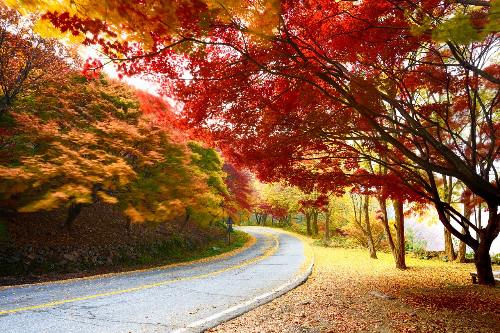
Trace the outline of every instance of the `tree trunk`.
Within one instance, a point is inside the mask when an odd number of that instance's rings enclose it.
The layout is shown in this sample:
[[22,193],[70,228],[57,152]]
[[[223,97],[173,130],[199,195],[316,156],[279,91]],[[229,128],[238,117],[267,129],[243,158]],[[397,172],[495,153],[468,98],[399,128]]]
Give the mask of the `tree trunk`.
[[330,241],[330,235],[329,231],[330,227],[330,213],[328,210],[325,214],[325,229],[324,242],[327,243]]
[[307,235],[310,236],[312,235],[311,220],[311,214],[306,212],[306,221]]
[[365,227],[368,246],[370,253],[370,257],[373,259],[377,259],[376,251],[375,248],[371,231],[371,228],[369,218],[369,198],[366,194],[364,202],[363,207],[365,222]]
[[262,219],[261,215],[256,213],[255,216],[255,220],[256,218],[257,225],[261,225],[261,219]]
[[495,285],[495,280],[492,272],[491,259],[489,252],[491,246],[492,240],[487,239],[483,228],[482,233],[478,238],[480,240],[478,249],[475,251],[474,258],[475,264],[477,271],[478,283],[484,285]]
[[498,206],[489,203],[488,207],[489,215],[487,227],[480,229],[477,235],[477,239],[479,242],[477,249],[475,249],[474,257],[478,278],[478,283],[486,285],[495,285],[496,282],[493,276],[491,262],[491,258],[489,253],[493,240],[500,234],[500,217],[498,214]]
[[442,206],[436,205],[441,220],[444,225],[448,225],[457,238],[463,238],[474,251],[474,259],[477,271],[478,284],[487,285],[495,285],[495,280],[492,273],[491,258],[489,253],[493,240],[500,234],[500,217],[498,214],[498,206],[494,204],[488,204],[489,217],[488,222],[486,227],[478,230],[476,234],[476,240],[469,235],[468,237],[463,237],[461,233],[450,225],[444,213]]
[[[466,252],[467,246],[463,241],[460,241],[459,246],[458,252],[456,258],[456,262],[461,263],[465,263]],[[462,228],[462,234],[466,234],[466,229],[464,228]]]
[[261,221],[263,226],[265,226],[267,222],[267,219],[268,215],[264,213],[262,216],[262,220]]
[[394,242],[393,240],[389,225],[387,211],[387,200],[383,200],[380,198],[378,198],[379,204],[381,208],[382,212],[382,223],[385,237],[391,252],[394,256],[395,250]]
[[480,202],[476,211],[476,224],[477,228],[482,229],[482,205]]
[[448,260],[452,261],[456,259],[455,250],[454,252],[454,247],[451,234],[449,230],[445,227],[444,228],[445,248],[445,254],[448,259]]
[[312,213],[313,221],[313,234],[316,235],[318,234],[318,214],[320,214],[316,211]]
[[[467,247],[465,242],[461,241],[460,240],[458,254],[456,260],[456,261],[460,263],[465,263],[466,247]],[[464,216],[466,220],[470,220],[471,213],[470,204],[470,197],[466,196],[464,200],[463,208],[464,212]],[[466,230],[463,226],[462,230],[462,234],[466,234]]]
[[[445,254],[447,257],[449,261],[454,261],[456,258],[451,233],[445,226],[444,229],[445,250]],[[445,195],[445,202],[449,205],[451,205],[452,191],[452,184],[451,175],[447,180],[447,178],[444,174],[443,176]],[[449,220],[449,214],[445,217]]]
[[186,212],[185,219],[180,229],[180,232],[182,232],[185,228],[189,222],[190,216],[191,215]]
[[83,206],[83,204],[71,203],[70,208],[69,206],[67,218],[65,222],[65,225],[66,229],[71,230],[73,225],[73,223],[76,218],[80,213]]
[[130,232],[132,229],[132,219],[131,221],[130,217],[127,216],[126,219],[126,230]]
[[396,243],[394,247],[393,255],[395,260],[396,268],[401,269],[406,269],[407,267],[405,261],[405,252],[404,229],[404,218],[403,203],[400,199],[393,200],[393,205],[395,212],[395,224],[394,224],[396,231]]

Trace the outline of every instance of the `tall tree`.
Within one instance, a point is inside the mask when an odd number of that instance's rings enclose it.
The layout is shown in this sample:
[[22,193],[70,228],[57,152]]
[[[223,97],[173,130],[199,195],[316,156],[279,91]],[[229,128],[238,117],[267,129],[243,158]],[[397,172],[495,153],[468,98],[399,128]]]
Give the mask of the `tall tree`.
[[305,215],[306,219],[307,235],[317,235],[319,231],[318,222],[318,217],[321,212],[325,210],[328,205],[328,199],[326,195],[322,195],[314,190],[310,193],[303,193],[301,200],[297,201],[300,204],[301,208]]
[[290,225],[293,215],[300,209],[300,205],[299,201],[302,199],[303,193],[296,187],[292,186],[288,186],[282,183],[268,183],[262,187],[261,197],[270,209],[268,211],[269,215],[280,220],[285,224]]
[[[448,260],[453,261],[457,258],[455,253],[454,246],[451,233],[445,226],[444,228],[445,251],[446,257],[447,255]],[[444,193],[443,197],[446,204],[451,206],[451,204],[453,193],[453,189],[454,185],[452,182],[452,178],[444,176],[443,179],[444,189]]]
[[[465,190],[463,194],[462,192],[463,202],[463,214],[466,219],[470,219],[472,212],[470,205],[471,203],[470,193],[468,193]],[[467,246],[463,241],[460,241],[459,246],[458,252],[456,260],[457,262],[464,263],[465,261],[466,256]],[[462,233],[465,234],[467,230],[462,230]]]
[[210,225],[217,220],[220,220],[225,217],[224,209],[225,199],[229,198],[229,194],[228,189],[224,181],[227,175],[222,169],[223,165],[223,160],[219,152],[210,147],[205,147],[201,142],[189,141],[188,146],[192,153],[190,165],[196,170],[196,175],[205,179],[207,190],[203,191],[199,199],[192,205],[186,207],[186,223],[191,218],[196,223],[204,225]]
[[[406,2],[410,11],[388,1],[339,2],[316,4],[290,1],[283,4],[280,23],[274,35],[260,38],[241,22],[215,29],[213,38],[198,40],[205,46],[198,56],[192,55],[189,69],[196,80],[188,85],[181,82],[176,85],[183,97],[183,108],[188,112],[187,125],[204,130],[208,127],[202,122],[217,114],[218,124],[210,128],[215,140],[236,156],[257,162],[260,170],[273,175],[289,167],[290,160],[283,155],[292,155],[297,160],[319,155],[323,160],[344,161],[344,167],[351,170],[358,159],[368,159],[385,166],[406,185],[435,204],[442,222],[453,234],[474,249],[480,284],[494,284],[489,254],[491,243],[500,231],[498,208],[500,201],[497,176],[493,162],[498,159],[495,114],[498,104],[497,66],[485,61],[498,45],[497,35],[494,31],[480,38],[471,35],[469,41],[456,38],[454,25],[462,21],[457,19],[463,15],[479,26],[488,27],[488,8],[477,11],[464,6],[433,1]],[[442,174],[461,180],[468,188],[487,202],[490,214],[487,226],[479,229],[445,201],[437,185]],[[377,155],[358,150],[351,140],[362,139]],[[477,236],[462,233],[453,226],[451,219],[474,230]],[[419,98],[424,94],[444,96],[437,100]],[[266,162],[261,160],[263,155],[279,157]],[[201,52],[210,60],[201,62]],[[466,141],[469,136],[474,139],[470,145]],[[260,155],[255,150],[266,147]]]

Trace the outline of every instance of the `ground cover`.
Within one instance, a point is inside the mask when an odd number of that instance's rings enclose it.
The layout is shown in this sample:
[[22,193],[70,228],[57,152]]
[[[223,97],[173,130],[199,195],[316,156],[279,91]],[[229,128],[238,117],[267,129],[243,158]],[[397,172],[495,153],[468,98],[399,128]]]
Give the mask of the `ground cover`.
[[[408,270],[403,271],[395,269],[392,255],[378,252],[379,260],[369,259],[368,250],[336,248],[314,245],[311,239],[300,236],[310,246],[315,259],[314,271],[307,282],[283,296],[269,303],[208,331],[211,332],[354,332],[358,331],[369,332],[500,332],[500,287],[492,287],[472,285],[469,272],[474,271],[474,264],[446,263],[439,259],[424,260],[407,255]],[[500,267],[494,266],[497,271]]]

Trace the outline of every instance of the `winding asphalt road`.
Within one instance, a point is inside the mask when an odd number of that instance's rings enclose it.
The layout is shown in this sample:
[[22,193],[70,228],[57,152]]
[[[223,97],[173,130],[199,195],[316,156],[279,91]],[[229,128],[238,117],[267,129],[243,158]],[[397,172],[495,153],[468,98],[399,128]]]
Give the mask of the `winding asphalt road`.
[[303,243],[296,238],[272,229],[253,227],[240,228],[258,238],[256,244],[234,255],[216,258],[207,262],[167,267],[158,269],[56,283],[40,284],[6,288],[0,291],[0,332],[20,333],[37,332],[176,332],[201,332],[271,300],[303,282],[310,273],[312,265],[306,261]]

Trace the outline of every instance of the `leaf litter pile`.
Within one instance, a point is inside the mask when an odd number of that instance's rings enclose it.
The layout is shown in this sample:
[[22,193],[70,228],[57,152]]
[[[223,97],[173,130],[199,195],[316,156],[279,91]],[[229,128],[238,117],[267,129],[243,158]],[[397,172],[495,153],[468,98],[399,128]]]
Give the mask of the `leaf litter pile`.
[[[311,245],[315,264],[312,274],[305,283],[281,297],[271,302],[210,330],[207,332],[285,332],[289,333],[310,332],[353,332],[357,331],[372,332],[500,332],[500,287],[492,287],[472,285],[469,273],[476,270],[474,264],[445,263],[439,259],[427,260],[417,259],[407,254],[407,271],[396,270],[392,254],[378,253],[379,259],[370,259],[366,250],[335,248]],[[311,243],[310,239],[302,238],[306,243]],[[499,270],[499,266],[494,266],[493,270]]]

